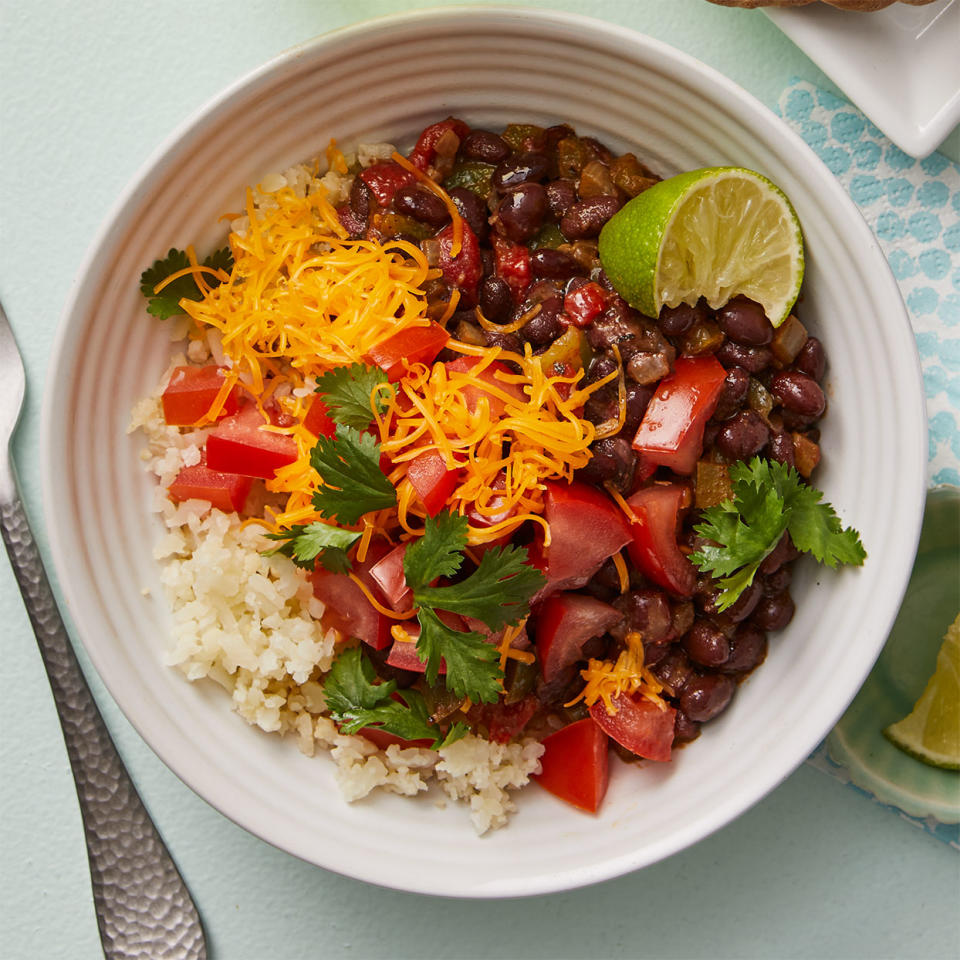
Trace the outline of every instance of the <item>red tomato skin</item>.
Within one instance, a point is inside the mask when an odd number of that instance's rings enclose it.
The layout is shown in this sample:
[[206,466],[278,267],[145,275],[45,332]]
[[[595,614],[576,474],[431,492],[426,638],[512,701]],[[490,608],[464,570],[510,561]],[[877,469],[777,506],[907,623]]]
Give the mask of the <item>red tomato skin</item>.
[[544,752],[540,759],[542,772],[531,775],[544,789],[573,806],[590,813],[597,813],[607,790],[609,778],[608,736],[592,719],[588,717],[560,729],[543,739]]
[[586,641],[604,633],[622,619],[622,614],[612,606],[588,595],[565,592],[552,594],[544,601],[537,614],[536,643],[542,675],[548,683],[562,675],[565,669],[581,658],[581,650]]
[[211,470],[202,460],[199,464],[182,468],[168,490],[169,498],[175,502],[181,502],[191,499],[201,499],[209,501],[212,506],[225,512],[238,512],[242,510],[252,485],[252,479],[248,477]]
[[431,517],[435,517],[443,508],[456,487],[460,476],[460,470],[448,470],[443,455],[429,450],[410,461],[407,470],[407,476],[425,509]]
[[491,239],[495,258],[495,274],[505,280],[511,290],[515,304],[519,303],[523,298],[530,284],[532,275],[531,271],[530,250],[524,245],[515,243],[494,233]]
[[335,437],[336,423],[330,418],[327,406],[320,396],[315,396],[303,420],[303,426],[315,436],[324,436],[328,438]]
[[[348,575],[333,573],[318,565],[310,576],[315,596],[326,604],[326,609],[323,615],[323,623],[338,630],[347,637],[355,637],[380,651],[391,645],[392,639],[390,632],[392,621],[374,608],[362,590]],[[355,565],[355,573],[380,602],[386,599],[379,595],[379,587],[370,575],[370,570],[391,548],[380,540],[371,544],[364,562]]]
[[[199,366],[186,365],[175,367],[162,396],[162,405],[166,424],[173,426],[188,426],[197,423],[208,412],[224,383],[223,368],[213,365]],[[233,386],[217,418],[231,415],[237,412],[238,406],[237,388]]]
[[437,323],[431,322],[426,326],[411,327],[389,337],[372,348],[367,355],[367,359],[386,373],[390,382],[396,382],[403,377],[407,365],[418,363],[430,364],[448,341],[449,333]]
[[365,727],[358,731],[358,735],[365,737],[381,750],[386,751],[389,746],[396,745],[401,749],[414,748],[431,748],[434,740],[420,739],[408,740],[375,727]]
[[416,181],[416,175],[402,167],[394,161],[382,161],[374,164],[360,172],[359,176],[370,189],[379,204],[383,207],[389,206],[395,193],[400,188]]
[[597,283],[589,282],[566,294],[564,301],[564,312],[571,322],[580,327],[587,327],[607,306],[607,297],[602,288]]
[[[510,396],[520,402],[525,401],[525,396],[520,386],[503,380],[498,374],[509,377],[513,372],[503,363],[494,360],[476,375],[476,379],[489,384],[497,390]],[[461,386],[459,391],[471,413],[475,412],[482,396],[487,399],[492,419],[501,419],[506,411],[506,402],[499,396],[468,383]],[[448,373],[467,373],[480,362],[480,358],[463,356],[452,361],[448,361],[444,365]]]
[[445,120],[432,124],[423,130],[408,158],[412,164],[422,171],[426,171],[436,158],[436,144],[447,131],[452,131],[462,141],[469,132],[469,128],[465,122],[454,117],[450,117]]
[[488,733],[488,737],[492,742],[504,744],[516,738],[524,729],[538,709],[538,701],[535,695],[531,694],[514,703],[507,704],[500,700],[494,703],[482,703],[474,705],[469,712],[469,718],[473,724],[486,726]]
[[213,470],[266,479],[272,478],[278,468],[294,462],[297,458],[297,445],[292,437],[259,429],[266,424],[257,408],[251,405],[243,408],[237,413],[221,421],[208,436],[206,443],[207,464]]
[[[420,659],[416,649],[416,643],[419,639],[421,630],[419,623],[411,621],[402,623],[404,629],[410,637],[411,641],[394,640],[389,654],[386,661],[391,666],[417,673],[426,673],[426,664]],[[443,622],[454,629],[464,632],[468,629],[464,620],[457,615],[441,610],[438,615]],[[438,670],[438,675],[444,675],[448,671],[445,662],[442,658]]]
[[408,610],[412,603],[412,592],[406,581],[403,566],[407,543],[396,546],[369,568],[369,575],[377,585],[390,607],[398,612]]
[[552,543],[542,551],[546,574],[552,585],[552,590],[577,587],[585,584],[607,559],[628,544],[633,539],[626,516],[606,495],[590,485],[576,481],[569,483],[547,481],[546,485],[545,518],[550,525]]
[[646,410],[632,445],[645,463],[664,466],[683,476],[691,474],[702,451],[704,429],[716,407],[723,389],[726,371],[715,357],[709,355],[700,357],[681,357],[676,360],[674,372],[661,380]]
[[446,225],[436,236],[439,246],[439,266],[446,281],[451,285],[461,290],[462,306],[469,306],[476,302],[477,286],[482,276],[483,268],[477,238],[465,220],[462,224],[462,240],[460,252],[454,259],[451,254],[453,238],[453,224]]
[[673,593],[685,597],[693,596],[696,586],[696,570],[687,557],[680,551],[677,541],[679,513],[684,491],[680,484],[657,484],[637,490],[627,501],[638,520],[631,524],[632,542],[627,546],[630,557],[644,576]]
[[618,711],[613,716],[609,715],[603,702],[598,701],[590,707],[590,715],[597,725],[610,737],[640,757],[659,762],[670,762],[674,734],[676,711],[672,706],[662,710],[655,704],[641,697],[634,700],[622,694],[611,702]]

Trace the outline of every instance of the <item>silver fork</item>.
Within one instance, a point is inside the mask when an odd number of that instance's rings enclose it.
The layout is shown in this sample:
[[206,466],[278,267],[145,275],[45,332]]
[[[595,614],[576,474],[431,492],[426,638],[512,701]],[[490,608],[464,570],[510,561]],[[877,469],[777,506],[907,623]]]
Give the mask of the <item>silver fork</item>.
[[0,530],[36,636],[52,690],[75,781],[83,823],[100,937],[107,960],[206,960],[206,945],[198,913],[179,872],[134,787],[97,708],[74,653],[50,587],[22,505],[9,447],[20,415],[25,391],[24,367],[6,315],[0,308]]

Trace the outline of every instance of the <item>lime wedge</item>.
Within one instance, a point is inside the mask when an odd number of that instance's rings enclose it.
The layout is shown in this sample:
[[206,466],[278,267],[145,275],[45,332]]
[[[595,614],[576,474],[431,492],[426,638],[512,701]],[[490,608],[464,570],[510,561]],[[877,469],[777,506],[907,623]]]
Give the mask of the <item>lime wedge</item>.
[[884,729],[883,733],[894,745],[922,762],[939,768],[960,769],[960,614],[948,629],[938,655],[935,670],[923,693],[908,716]]
[[782,324],[798,296],[804,272],[803,240],[799,220],[787,197],[777,186],[756,172],[736,167],[714,167],[687,172],[657,183],[627,203],[604,227],[599,238],[599,254],[605,272],[621,296],[642,313],[657,318],[663,305],[674,307],[683,302],[693,305],[703,296],[713,310],[741,294],[761,304],[774,327]]

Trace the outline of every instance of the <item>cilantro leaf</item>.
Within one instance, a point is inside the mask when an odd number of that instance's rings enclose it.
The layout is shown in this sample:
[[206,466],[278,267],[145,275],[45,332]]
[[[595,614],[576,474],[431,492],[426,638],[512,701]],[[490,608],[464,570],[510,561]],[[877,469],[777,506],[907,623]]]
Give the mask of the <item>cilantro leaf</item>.
[[349,547],[360,538],[361,533],[342,529],[330,524],[316,522],[308,525],[297,524],[280,532],[266,534],[267,539],[284,542],[276,548],[265,553],[269,556],[279,553],[291,558],[296,565],[305,568],[312,568],[317,558],[327,570],[336,573],[346,573],[351,565],[346,552]]
[[424,536],[410,542],[404,556],[404,572],[407,583],[414,590],[424,587],[439,577],[453,575],[459,570],[463,560],[462,550],[466,546],[468,521],[466,517],[445,511],[434,517],[426,517]]
[[[154,293],[155,287],[170,275],[191,266],[186,252],[172,247],[165,258],[156,261],[141,274],[140,283],[141,292],[148,300],[148,313],[162,319],[184,313],[179,303],[181,299],[201,300],[202,296],[193,274],[186,274],[169,283],[158,295]],[[203,261],[203,265],[229,273],[233,265],[233,258],[229,248],[223,248],[214,252]],[[218,286],[221,281],[208,273],[204,279],[210,287]]]
[[486,642],[480,633],[458,631],[442,622],[435,611],[428,606],[422,606],[418,613],[421,631],[417,644],[417,653],[426,665],[426,679],[431,684],[437,681],[441,659],[446,663],[445,685],[456,695],[483,702],[496,702],[502,690],[501,685],[503,674],[499,666],[499,652],[494,645]]
[[311,465],[320,474],[324,485],[314,493],[313,504],[325,517],[349,524],[357,523],[365,513],[391,507],[396,504],[396,491],[379,466],[379,444],[374,437],[355,428],[337,425],[335,438],[321,437],[311,452]]
[[429,739],[434,748],[444,747],[465,735],[469,727],[462,723],[455,723],[445,735],[439,727],[432,722],[423,696],[415,690],[397,691],[395,681],[378,682],[372,664],[358,647],[343,652],[334,663],[324,682],[324,694],[330,714],[343,733],[352,734],[366,727],[374,727],[408,740]]
[[526,563],[527,553],[525,548],[508,545],[487,550],[483,555],[477,569],[469,576],[456,584],[440,587],[423,586],[414,589],[414,600],[417,605],[443,609],[480,620],[494,631],[509,624],[518,623],[529,611],[529,601],[546,581],[544,575],[536,568]]
[[[369,426],[373,420],[373,407],[371,403],[371,394],[376,386],[389,382],[386,375],[379,367],[369,367],[359,363],[348,366],[336,367],[317,379],[316,393],[322,394],[331,419],[336,423],[362,430]],[[383,413],[387,404],[381,397],[376,396],[377,413]]]
[[866,556],[857,532],[851,528],[843,529],[833,507],[822,502],[822,492],[804,482],[792,467],[755,457],[749,464],[740,461],[729,468],[734,499],[703,511],[703,522],[695,526],[695,531],[711,542],[689,557],[701,570],[721,578],[717,583],[722,589],[717,605],[720,612],[731,606],[752,582],[761,563],[787,531],[799,551],[812,554],[819,562],[835,567],[840,563],[861,565]]

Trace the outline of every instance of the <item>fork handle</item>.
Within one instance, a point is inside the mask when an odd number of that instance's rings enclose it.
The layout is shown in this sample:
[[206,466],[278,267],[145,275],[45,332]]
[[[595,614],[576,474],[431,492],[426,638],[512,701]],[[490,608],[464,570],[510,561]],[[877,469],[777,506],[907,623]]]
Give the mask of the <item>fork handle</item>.
[[100,937],[107,960],[206,960],[206,949],[199,915],[179,872],[136,791],[97,708],[73,650],[60,615],[13,478],[8,473],[0,487],[0,530],[34,630],[56,705],[76,786],[85,835]]

